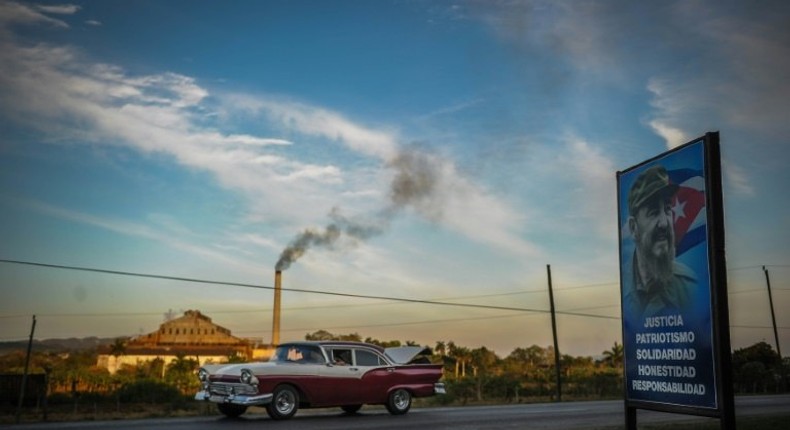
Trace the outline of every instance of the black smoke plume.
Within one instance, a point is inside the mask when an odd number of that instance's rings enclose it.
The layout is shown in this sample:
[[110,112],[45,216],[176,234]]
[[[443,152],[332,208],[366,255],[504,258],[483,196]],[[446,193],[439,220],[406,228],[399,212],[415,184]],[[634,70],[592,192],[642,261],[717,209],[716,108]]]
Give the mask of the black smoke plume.
[[425,151],[412,147],[401,150],[386,166],[395,172],[388,194],[390,204],[367,220],[350,219],[342,215],[338,208],[333,208],[329,215],[331,221],[323,230],[311,228],[306,229],[294,238],[282,252],[275,266],[276,270],[286,270],[310,248],[317,246],[331,249],[339,238],[344,236],[356,241],[363,241],[375,236],[383,234],[388,228],[392,218],[408,206],[414,207],[417,211],[433,219],[438,218],[441,214],[441,209],[437,202],[439,178],[438,170],[439,164],[437,157]]

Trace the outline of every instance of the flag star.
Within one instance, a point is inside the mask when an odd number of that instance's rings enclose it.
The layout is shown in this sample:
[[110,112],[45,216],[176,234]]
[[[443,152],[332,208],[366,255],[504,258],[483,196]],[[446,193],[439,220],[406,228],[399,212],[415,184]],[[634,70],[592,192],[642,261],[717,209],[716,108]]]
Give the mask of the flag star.
[[685,218],[685,206],[687,202],[686,201],[682,201],[682,203],[679,199],[675,199],[675,203],[672,208],[673,216],[674,214],[674,219],[677,220],[681,218]]

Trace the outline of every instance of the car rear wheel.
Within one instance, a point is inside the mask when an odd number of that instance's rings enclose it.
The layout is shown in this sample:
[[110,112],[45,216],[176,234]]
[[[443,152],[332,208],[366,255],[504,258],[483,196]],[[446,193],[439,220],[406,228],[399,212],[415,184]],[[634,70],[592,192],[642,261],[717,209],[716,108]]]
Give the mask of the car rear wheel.
[[299,395],[295,388],[289,385],[281,385],[274,390],[272,401],[266,406],[267,413],[273,420],[282,420],[291,418],[297,411],[299,403]]
[[341,408],[345,413],[350,414],[354,414],[360,410],[362,406],[363,405],[343,405],[345,406],[341,406]]
[[227,417],[231,418],[235,418],[240,416],[246,411],[247,407],[245,406],[232,404],[218,403],[217,405],[218,409],[221,413]]
[[404,389],[395,389],[389,396],[388,401],[386,406],[389,412],[394,415],[401,415],[407,413],[411,407],[412,399],[411,393]]

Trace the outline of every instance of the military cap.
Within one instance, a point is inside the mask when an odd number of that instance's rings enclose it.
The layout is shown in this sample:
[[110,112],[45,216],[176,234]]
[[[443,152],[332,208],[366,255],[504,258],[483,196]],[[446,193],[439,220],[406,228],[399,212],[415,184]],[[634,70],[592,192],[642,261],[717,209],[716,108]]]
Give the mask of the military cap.
[[642,205],[652,198],[660,195],[669,196],[673,196],[678,188],[677,184],[670,183],[667,171],[663,166],[655,165],[642,172],[637,178],[630,190],[628,198],[629,210],[632,214]]

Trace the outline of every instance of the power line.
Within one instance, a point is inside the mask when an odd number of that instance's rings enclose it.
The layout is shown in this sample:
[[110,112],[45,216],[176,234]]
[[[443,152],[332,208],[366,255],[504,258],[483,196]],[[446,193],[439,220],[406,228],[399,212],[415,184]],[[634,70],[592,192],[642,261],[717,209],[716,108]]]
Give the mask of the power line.
[[[164,312],[140,312],[118,312],[86,313],[36,313],[37,317],[44,318],[59,317],[75,318],[108,317],[162,316]],[[366,307],[381,305],[397,305],[402,303],[380,302],[376,303],[355,304],[343,303],[333,303],[321,305],[307,306],[293,306],[283,307],[282,311],[294,311],[324,309],[330,308],[334,309],[339,308]],[[205,314],[256,314],[271,311],[271,307],[239,310],[222,310],[200,309]],[[606,308],[619,307],[619,304],[578,308],[567,310],[567,312],[572,312]],[[11,314],[7,315],[0,315],[0,319],[21,318],[30,318],[30,314]],[[492,295],[470,296],[464,296],[448,298],[442,300],[463,299],[478,298],[483,297],[498,296],[501,294],[494,294]]]
[[591,288],[607,286],[617,286],[620,284],[617,282],[608,282],[606,283],[602,283],[582,285],[570,287],[562,288],[558,288],[554,290],[558,292],[566,291]]
[[[270,286],[234,282],[211,280],[134,272],[103,269],[4,259],[0,259],[0,263],[17,264],[56,269],[82,271],[96,273],[195,283],[273,290]],[[382,300],[390,302],[410,303],[498,310],[544,313],[549,313],[549,310],[464,303],[456,303],[436,300],[403,298],[334,292],[321,290],[282,288],[283,291],[327,295],[341,297]],[[159,313],[141,312],[137,313],[106,313],[84,314],[41,314],[42,317],[81,317],[159,315]],[[504,296],[535,293],[545,293],[544,289],[471,296],[451,297],[442,300],[456,300]],[[593,318],[620,320],[620,317],[576,312],[572,311],[556,311],[557,314]],[[557,289],[563,291],[618,285],[618,283],[607,282],[601,283],[581,285]],[[320,306],[288,308],[284,310],[299,310],[329,307],[340,307],[369,306],[374,304],[357,305],[345,304]],[[263,311],[261,310],[234,311],[212,311],[212,313],[251,313]],[[729,293],[737,294],[761,291],[761,289],[743,290]],[[4,315],[0,318],[8,318],[26,317],[30,315]],[[763,266],[747,266],[730,269],[735,270],[749,269]],[[786,265],[766,265],[766,267],[790,267]],[[383,305],[388,303],[379,303]]]
[[[489,317],[480,317],[466,318],[448,319],[434,320],[416,321],[395,323],[377,324],[359,324],[355,325],[331,327],[323,328],[323,330],[353,329],[373,327],[393,327],[411,325],[434,324],[469,321],[485,320],[532,316],[536,315],[535,313],[529,314],[520,313],[518,314],[513,314]],[[315,328],[294,328],[292,329],[284,329],[283,331],[295,332],[302,331],[315,331]],[[239,333],[245,333],[244,331]]]
[[730,291],[728,292],[730,295],[748,293],[757,292],[761,292],[765,291],[765,290],[761,288],[756,288],[758,289],[752,289],[736,291]]
[[[274,290],[274,287],[252,284],[234,282],[207,280],[203,279],[172,276],[92,268],[13,260],[0,259],[0,263],[16,264],[57,269],[81,271],[106,274],[154,279],[217,285],[221,285],[270,290]],[[446,302],[429,300],[355,294],[316,290],[288,288],[282,288],[282,291],[327,295],[341,297],[396,301],[408,303],[487,309],[515,311],[549,313],[549,310],[475,304]],[[561,311],[555,313],[560,314],[584,317],[610,319],[620,319],[616,317]]]

